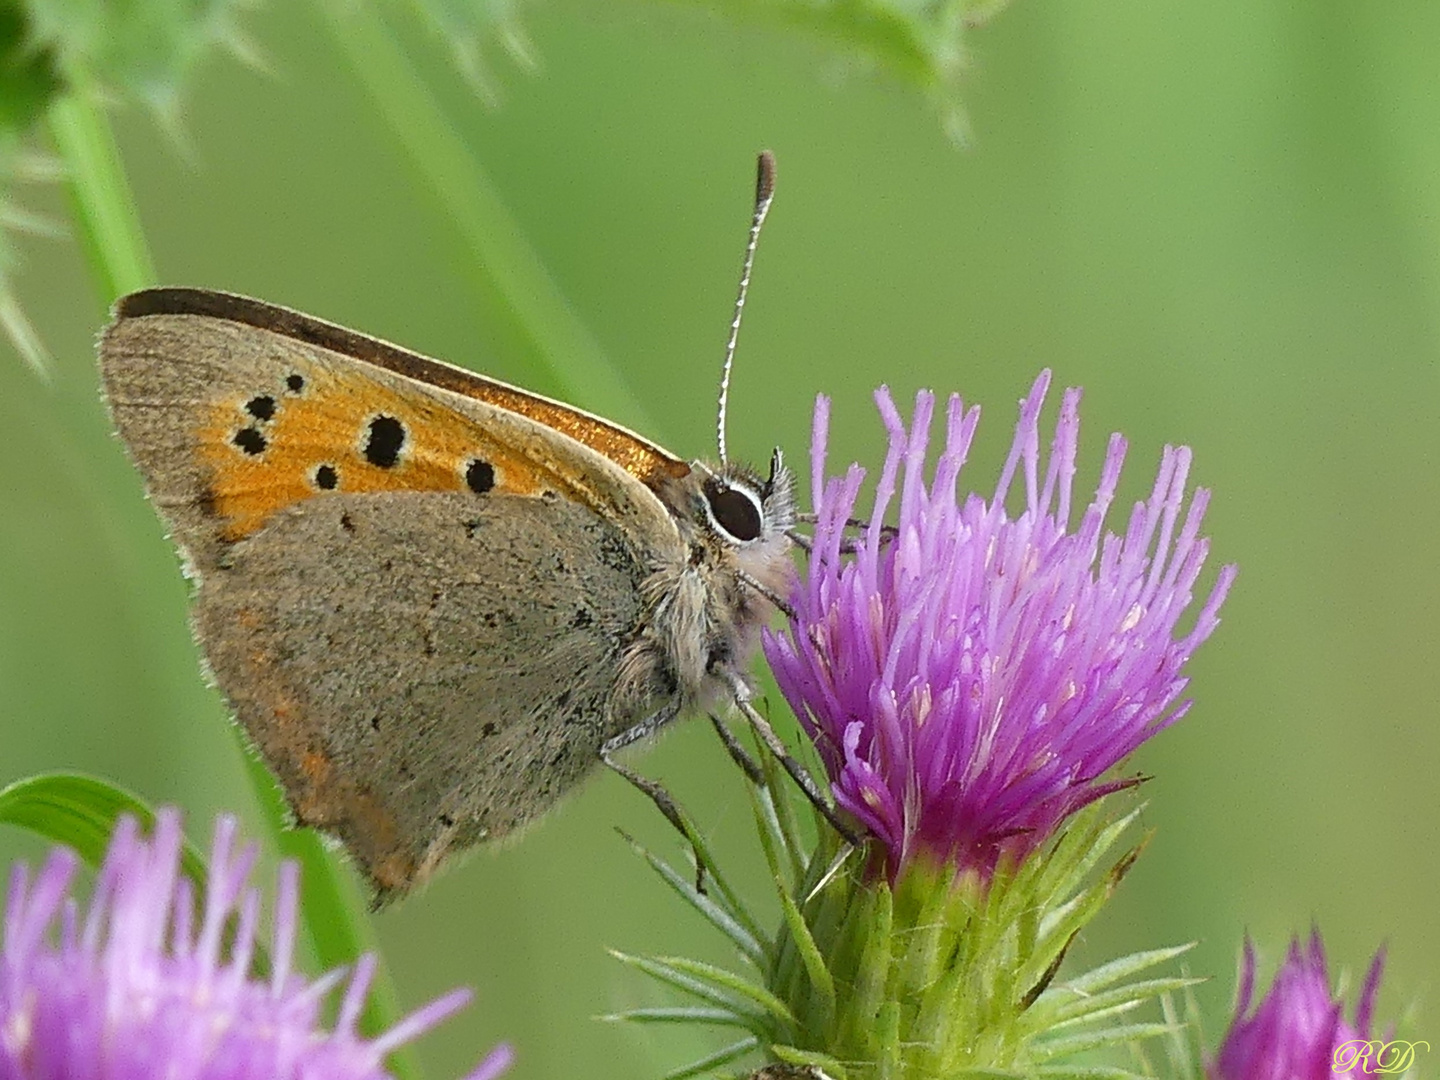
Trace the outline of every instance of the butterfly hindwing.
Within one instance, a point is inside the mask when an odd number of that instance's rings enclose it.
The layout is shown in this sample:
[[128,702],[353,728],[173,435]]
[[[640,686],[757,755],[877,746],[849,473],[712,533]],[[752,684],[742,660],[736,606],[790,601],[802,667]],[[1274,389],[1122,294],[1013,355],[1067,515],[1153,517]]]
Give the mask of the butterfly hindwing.
[[640,618],[641,561],[621,531],[573,502],[503,495],[482,501],[461,494],[376,493],[312,500],[283,511],[204,580],[195,621],[214,673],[245,728],[280,778],[300,822],[337,832],[382,896],[424,878],[448,849],[503,835],[548,807],[595,763],[601,743],[629,724],[610,708],[624,647]]

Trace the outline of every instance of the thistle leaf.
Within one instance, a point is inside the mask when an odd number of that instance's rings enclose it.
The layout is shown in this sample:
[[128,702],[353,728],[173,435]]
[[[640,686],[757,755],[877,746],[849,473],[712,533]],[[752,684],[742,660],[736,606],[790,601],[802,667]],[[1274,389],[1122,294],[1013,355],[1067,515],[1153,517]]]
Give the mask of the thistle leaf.
[[1035,1056],[1042,1061],[1156,1037],[1167,1034],[1173,1030],[1170,1025],[1162,1023],[1139,1023],[1112,1027],[1091,1032],[1053,1039],[1038,1040],[1032,1044]]
[[1186,944],[1133,953],[1098,966],[1085,973],[1065,979],[1063,987],[1079,994],[1092,995],[1121,980],[1156,965],[1179,957],[1193,949],[1197,943],[1192,942]]
[[752,1036],[729,1045],[714,1053],[664,1075],[663,1080],[683,1080],[706,1073],[737,1060],[755,1049],[759,1044],[757,1039]]
[[611,954],[617,959],[672,987],[731,1012],[751,1030],[764,1029],[767,1024],[776,1020],[786,1024],[794,1024],[794,1019],[786,1005],[767,990],[727,970],[697,961],[680,958],[639,957],[611,950]]
[[743,1022],[732,1012],[725,1009],[711,1009],[696,1007],[654,1007],[632,1009],[623,1012],[603,1015],[595,1018],[603,1022],[664,1023],[689,1023],[723,1026],[744,1026]]
[[676,894],[704,918],[724,934],[747,959],[758,967],[764,966],[773,947],[769,939],[760,936],[754,918],[742,908],[738,913],[730,910],[727,905],[699,892],[690,878],[680,874],[671,866],[622,831],[621,835],[636,853],[645,860]]

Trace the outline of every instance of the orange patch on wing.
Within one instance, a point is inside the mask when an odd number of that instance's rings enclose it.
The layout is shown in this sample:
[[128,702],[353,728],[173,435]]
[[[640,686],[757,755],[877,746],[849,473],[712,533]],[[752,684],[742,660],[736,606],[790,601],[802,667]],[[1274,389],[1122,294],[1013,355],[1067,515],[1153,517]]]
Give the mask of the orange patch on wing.
[[413,885],[416,879],[416,871],[413,859],[401,852],[389,856],[373,867],[373,877],[383,891],[401,891]]
[[471,384],[451,387],[459,392],[484,402],[527,417],[564,434],[598,452],[652,488],[666,478],[681,478],[689,473],[689,466],[672,458],[627,430],[568,406],[477,376]]
[[[225,521],[221,536],[232,541],[254,534],[275,513],[328,490],[349,493],[481,490],[473,484],[482,479],[486,491],[533,496],[548,488],[579,497],[579,483],[514,450],[477,422],[423,395],[403,395],[358,370],[341,374],[292,363],[285,371],[300,376],[298,392],[282,380],[277,385],[252,387],[249,396],[216,402],[196,432],[199,453],[212,470],[210,485],[215,513]],[[397,422],[403,437],[392,463],[378,464],[365,452],[377,417]],[[467,471],[474,465],[482,471],[467,482]]]
[[301,762],[301,769],[308,779],[317,784],[323,783],[328,779],[331,767],[329,758],[317,751],[312,750],[304,755]]

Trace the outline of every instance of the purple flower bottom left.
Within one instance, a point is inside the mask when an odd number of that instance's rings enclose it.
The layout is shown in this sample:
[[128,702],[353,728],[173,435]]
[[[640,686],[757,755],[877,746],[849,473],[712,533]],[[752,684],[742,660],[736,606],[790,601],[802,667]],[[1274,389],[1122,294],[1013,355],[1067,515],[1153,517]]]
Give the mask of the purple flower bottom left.
[[[67,849],[56,847],[34,879],[24,863],[12,868],[0,947],[0,1080],[376,1080],[387,1077],[384,1056],[464,1007],[471,993],[463,987],[435,1000],[376,1038],[365,1038],[356,1028],[377,960],[367,954],[349,971],[341,969],[311,981],[294,970],[299,877],[295,863],[281,864],[268,952],[269,973],[263,980],[251,977],[261,906],[261,892],[248,881],[258,853],[254,844],[237,845],[235,819],[221,816],[216,823],[207,890],[199,900],[180,868],[182,833],[178,811],[160,810],[152,837],[142,837],[133,818],[120,820],[86,907],[71,895],[79,859]],[[495,1080],[510,1064],[511,1050],[502,1043],[464,1080]],[[333,1028],[321,1024],[327,997],[337,987],[344,988]]]

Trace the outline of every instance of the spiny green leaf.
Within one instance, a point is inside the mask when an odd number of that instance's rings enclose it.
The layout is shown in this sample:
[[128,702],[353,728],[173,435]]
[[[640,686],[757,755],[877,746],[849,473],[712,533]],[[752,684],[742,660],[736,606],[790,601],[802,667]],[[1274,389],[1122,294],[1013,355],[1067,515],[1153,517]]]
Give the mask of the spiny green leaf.
[[[1176,1007],[1173,995],[1167,993],[1161,996],[1162,1015],[1172,1030],[1164,1042],[1164,1050],[1169,1067],[1168,1074],[1169,1080],[1202,1080],[1205,1039],[1201,1027],[1199,1007],[1193,991],[1193,985],[1201,980],[1192,980],[1192,985],[1187,985],[1184,991],[1185,1015],[1181,1017]],[[1134,1050],[1145,1064],[1150,1064],[1137,1045]]]
[[1077,932],[1085,926],[1101,909],[1110,894],[1104,883],[1096,883],[1073,901],[1059,907],[1056,919],[1049,914],[1042,920],[1040,937],[1035,951],[1015,975],[1015,985],[1027,988],[1034,986],[1066,947]]
[[848,1080],[848,1071],[842,1063],[829,1055],[782,1044],[771,1044],[770,1053],[781,1062],[790,1065],[815,1068],[836,1080]]
[[662,1023],[693,1023],[726,1026],[745,1026],[743,1021],[730,1011],[723,1009],[711,1009],[696,1007],[656,1007],[633,1009],[618,1013],[602,1015],[596,1018],[604,1022]]
[[821,1023],[827,1027],[833,1018],[836,1000],[834,979],[794,900],[777,879],[777,891],[779,895],[785,920],[798,953],[805,968],[812,988],[821,1000]]
[[757,921],[746,911],[741,910],[745,924],[724,906],[709,896],[698,892],[691,880],[679,873],[632,838],[622,832],[623,836],[631,846],[681,898],[727,937],[745,957],[758,967],[764,966],[773,947],[768,938],[759,937],[749,928]]
[[34,373],[47,381],[51,378],[52,362],[50,353],[24,311],[0,264],[0,331],[9,341],[21,358]]
[[854,985],[840,1021],[841,1030],[858,1032],[871,1029],[885,996],[891,960],[890,941],[893,919],[892,895],[888,887],[881,885],[871,891],[868,905],[854,904],[849,918],[858,925],[864,925],[869,928],[856,968]]
[[1004,7],[1007,0],[945,0],[923,3],[904,0],[688,0],[741,21],[774,23],[804,33],[864,68],[879,67],[923,90],[940,110],[950,135],[961,142],[969,131],[958,95],[960,81],[967,65],[966,34],[983,23]]
[[413,6],[427,17],[436,33],[450,48],[457,68],[480,96],[491,104],[498,99],[494,76],[486,57],[487,49],[496,45],[523,69],[532,70],[539,66],[536,54],[519,18],[519,0],[414,0]]
[[1164,1035],[1173,1030],[1170,1025],[1162,1023],[1140,1023],[1113,1027],[1054,1039],[1038,1040],[1032,1044],[1033,1053],[1041,1060],[1072,1055],[1083,1052]]
[[1043,1020],[1037,1020],[1036,1025],[1051,1031],[1063,1025],[1089,1022],[1116,1008],[1135,1005],[1152,998],[1196,984],[1204,980],[1179,976],[1168,978],[1161,978],[1123,985],[1093,996],[1081,994],[1068,1001],[1057,1001],[1052,1009],[1043,1009],[1038,1001],[1031,1011],[1043,1014]]
[[783,1023],[793,1024],[795,1020],[787,1005],[763,987],[744,978],[727,969],[692,959],[680,957],[666,957],[660,961],[681,974],[699,980],[707,980],[713,984],[749,1000]]
[[771,878],[781,883],[780,888],[784,891],[783,877],[790,870],[791,856],[785,836],[774,813],[774,806],[766,790],[752,785],[748,790],[756,826],[756,832]]
[[1055,987],[1056,992],[1063,989],[1082,994],[1093,995],[1110,985],[1155,965],[1177,958],[1194,948],[1197,943],[1192,942],[1181,945],[1136,952],[1098,966],[1084,973],[1066,979]]
[[799,852],[792,848],[792,838],[788,836],[777,815],[775,802],[770,789],[751,785],[749,791],[757,834],[772,877],[781,880],[782,873],[789,875],[789,880],[798,884],[802,872]]
[[[802,838],[794,810],[795,787],[773,754],[761,748],[759,760],[766,779],[765,790],[771,802],[776,825],[792,860],[793,880],[799,882],[804,877],[810,846]],[[830,826],[808,801],[804,804],[810,809],[817,837],[831,834]],[[762,747],[762,741],[752,729],[751,734],[758,748]],[[798,750],[803,759],[805,746],[810,746],[808,742]]]
[[766,1025],[773,1019],[792,1026],[795,1022],[787,1006],[767,990],[723,969],[696,961],[680,958],[639,957],[611,950],[612,955],[623,963],[635,967],[654,978],[695,997],[733,1012],[737,1017],[747,1021],[752,1030]]
[[714,1053],[666,1074],[661,1080],[684,1080],[711,1071],[738,1059],[755,1049],[759,1044],[757,1039],[752,1036],[732,1044]]
[[186,3],[115,3],[111,0],[26,0],[30,36],[37,46],[53,51],[57,68],[65,73],[80,72],[100,82],[108,90],[148,106],[167,127],[176,125],[182,85],[199,65],[215,52],[222,51],[255,62],[257,51],[239,27],[239,16],[247,0],[192,0]]
[[1041,877],[1037,881],[1037,895],[1042,897],[1042,907],[1049,908],[1070,895],[1145,808],[1143,803],[1121,818],[1105,823],[1105,809],[1108,799],[1093,805],[1094,818],[1083,822],[1072,832],[1067,829],[1055,851],[1055,856],[1043,864]]

